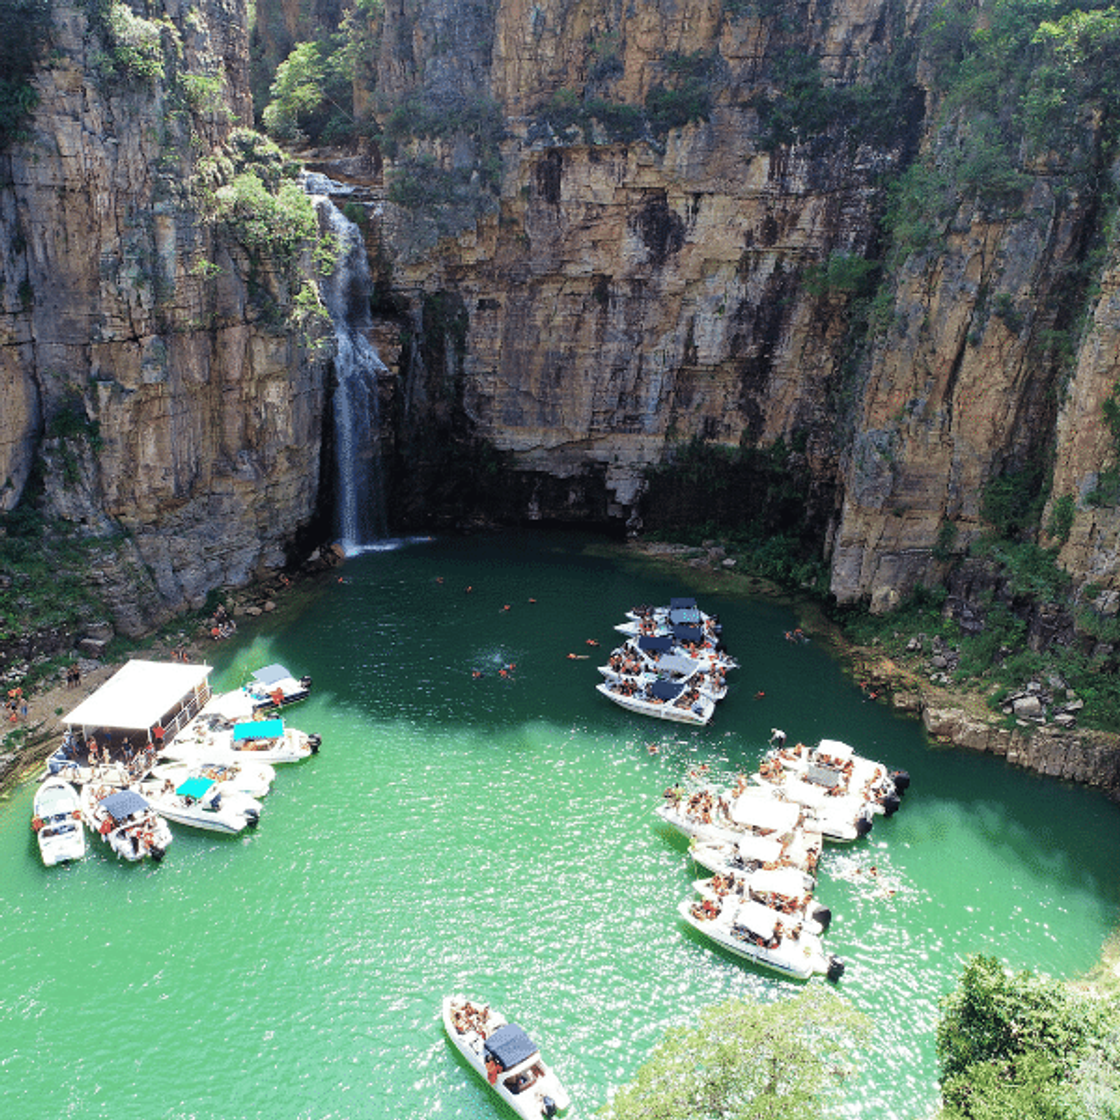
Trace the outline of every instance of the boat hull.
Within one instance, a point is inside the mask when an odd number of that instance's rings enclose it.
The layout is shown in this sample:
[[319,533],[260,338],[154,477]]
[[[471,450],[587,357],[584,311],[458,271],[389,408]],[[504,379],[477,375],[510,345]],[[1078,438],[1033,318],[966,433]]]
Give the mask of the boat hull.
[[730,952],[756,965],[791,979],[800,981],[807,980],[814,975],[828,975],[831,961],[824,954],[815,938],[810,935],[803,935],[799,943],[774,949],[768,949],[735,936],[730,925],[717,919],[699,919],[692,912],[693,902],[684,899],[677,908],[683,920],[701,935]]
[[51,778],[44,782],[36,792],[33,804],[33,823],[42,860],[45,866],[54,866],[83,858],[86,852],[86,839],[81,819],[79,795],[76,789],[68,782],[58,778]]
[[635,696],[629,696],[612,691],[608,683],[604,681],[596,686],[596,690],[613,702],[629,711],[659,719],[699,726],[706,725],[710,720],[714,711],[714,703],[709,699],[697,706],[699,710],[694,711],[693,708],[682,708],[672,703],[664,703],[656,704],[645,701]]
[[[444,998],[442,1005],[442,1017],[445,1033],[464,1059],[500,1099],[524,1120],[537,1120],[562,1113],[570,1106],[570,1097],[556,1075],[536,1053],[536,1062],[544,1071],[531,1086],[519,1093],[510,1092],[503,1080],[522,1067],[518,1066],[502,1072],[494,1081],[488,1076],[483,1038],[474,1030],[460,1031],[456,1025],[456,1011],[466,1002],[457,997],[449,996]],[[486,1008],[487,1016],[486,1023],[489,1034],[507,1022],[502,1015],[483,1004],[474,1004],[475,1009]]]

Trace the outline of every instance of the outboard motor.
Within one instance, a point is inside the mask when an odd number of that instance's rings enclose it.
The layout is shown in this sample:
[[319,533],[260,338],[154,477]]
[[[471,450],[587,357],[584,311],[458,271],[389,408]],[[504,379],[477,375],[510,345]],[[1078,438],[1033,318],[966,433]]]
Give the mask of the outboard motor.
[[557,1107],[555,1102],[550,1096],[544,1096],[542,1102],[542,1115],[546,1117],[552,1117],[556,1115],[557,1111]]
[[822,933],[828,930],[832,916],[830,908],[818,905],[813,908],[810,916],[821,925]]
[[308,736],[308,743],[311,749],[312,754],[317,754],[321,745],[321,737],[317,734],[312,734]]
[[855,821],[855,827],[858,838],[865,836],[872,830],[872,820],[867,816],[862,816]]
[[904,770],[896,770],[890,772],[890,776],[894,783],[897,794],[902,795],[909,786],[911,781],[909,773]]
[[155,863],[161,862],[165,854],[165,849],[154,844],[149,847],[149,853],[151,860]]
[[245,814],[248,828],[255,828],[259,823],[260,815],[258,810],[254,808],[251,808],[246,810]]
[[844,962],[838,957],[834,955],[829,958],[826,976],[829,981],[835,982],[839,980],[845,972],[846,966]]
[[889,817],[900,809],[901,802],[900,798],[894,793],[883,798],[881,804],[885,815]]
[[312,678],[309,674],[299,678],[299,683],[302,688],[309,690],[312,684]]

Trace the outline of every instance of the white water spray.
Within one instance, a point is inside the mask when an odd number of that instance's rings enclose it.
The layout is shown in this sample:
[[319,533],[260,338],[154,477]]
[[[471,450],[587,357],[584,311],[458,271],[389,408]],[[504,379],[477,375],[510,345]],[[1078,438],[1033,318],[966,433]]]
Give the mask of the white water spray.
[[374,547],[387,535],[379,442],[380,431],[378,374],[386,370],[368,336],[372,325],[369,304],[371,284],[366,248],[360,230],[321,192],[321,176],[308,177],[307,188],[315,196],[318,212],[339,242],[339,258],[330,276],[319,278],[320,293],[334,326],[336,341],[336,385],[333,404],[335,451],[335,527],[338,540],[348,556]]

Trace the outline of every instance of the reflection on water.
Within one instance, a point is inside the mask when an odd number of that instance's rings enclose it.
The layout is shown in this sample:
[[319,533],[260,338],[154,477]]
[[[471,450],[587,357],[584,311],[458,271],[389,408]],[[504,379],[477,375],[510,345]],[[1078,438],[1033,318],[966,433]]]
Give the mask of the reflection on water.
[[1117,915],[1117,809],[1092,793],[1039,780],[993,759],[926,747],[916,725],[868,702],[816,648],[784,642],[792,617],[776,606],[703,594],[724,620],[727,643],[742,665],[710,728],[664,726],[621,711],[594,693],[596,659],[568,660],[594,640],[607,650],[624,608],[682,592],[666,575],[588,552],[578,537],[537,536],[427,542],[360,557],[323,583],[297,617],[219,647],[218,685],[238,685],[249,669],[277,660],[315,679],[313,699],[289,711],[293,724],[324,736],[319,756],[279,772],[257,832],[234,840],[179,833],[160,868],[112,863],[99,852],[76,867],[48,871],[39,866],[29,825],[30,789],[21,789],[0,815],[0,1016],[8,1043],[0,1092],[5,1115],[96,1117],[367,1117],[494,1116],[494,1106],[440,1034],[439,999],[453,989],[494,1001],[539,1037],[573,1093],[573,1116],[589,1117],[644,1061],[665,1030],[727,996],[774,999],[792,987],[688,936],[674,910],[695,876],[682,841],[654,821],[662,790],[703,762],[727,777],[756,764],[773,725],[806,742],[831,735],[914,776],[902,810],[854,846],[828,849],[817,894],[835,915],[825,943],[849,963],[839,989],[876,1023],[849,1115],[922,1120],[937,1097],[933,1039],[939,997],[954,985],[963,957],[976,950],[1065,977],[1090,967]]

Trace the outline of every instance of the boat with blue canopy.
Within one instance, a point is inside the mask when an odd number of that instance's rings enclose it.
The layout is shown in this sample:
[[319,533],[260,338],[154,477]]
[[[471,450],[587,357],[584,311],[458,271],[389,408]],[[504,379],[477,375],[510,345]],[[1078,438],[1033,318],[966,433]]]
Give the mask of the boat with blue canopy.
[[704,726],[712,719],[716,701],[696,687],[677,681],[655,679],[641,684],[627,680],[617,681],[605,680],[596,685],[596,690],[613,702],[631,711],[665,720]]
[[233,790],[223,789],[221,784],[201,775],[189,776],[177,786],[169,779],[148,779],[138,784],[137,789],[144,795],[159,814],[175,824],[231,835],[235,835],[260,823],[261,804],[256,799]]
[[172,835],[167,823],[152,807],[144,796],[132,788],[117,789],[96,783],[90,783],[82,787],[80,798],[80,809],[84,823],[107,844],[118,857],[135,863],[149,857],[155,862],[160,862],[172,840]]
[[459,996],[446,996],[442,1005],[442,1019],[447,1036],[471,1067],[514,1112],[525,1120],[538,1120],[562,1114],[570,1106],[570,1097],[556,1074],[544,1061],[537,1046],[523,1028],[509,1021],[491,1006]]

